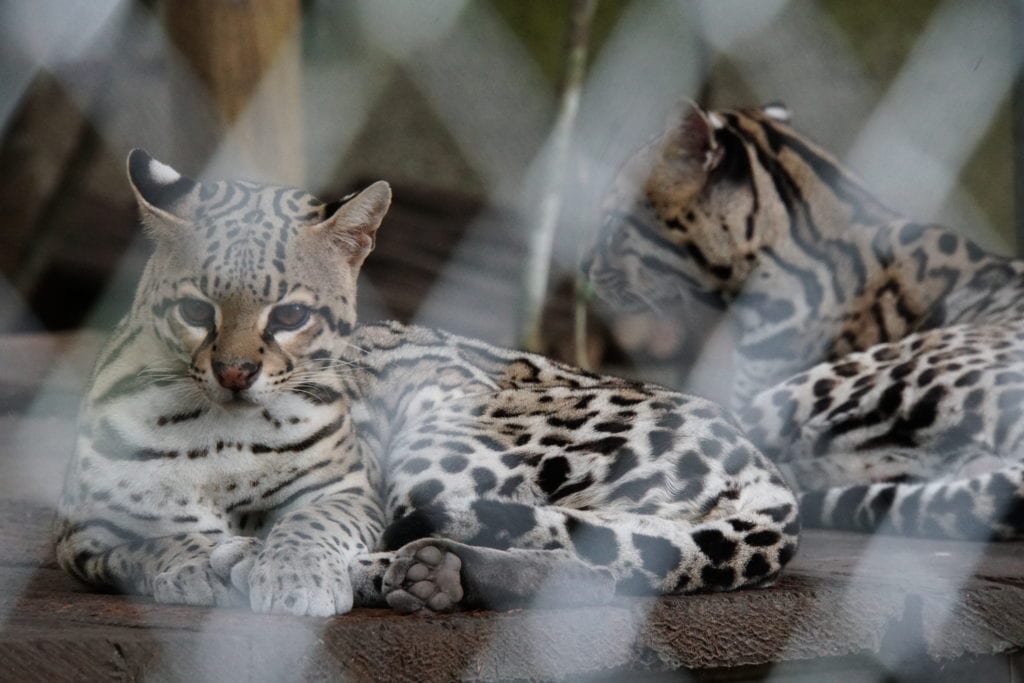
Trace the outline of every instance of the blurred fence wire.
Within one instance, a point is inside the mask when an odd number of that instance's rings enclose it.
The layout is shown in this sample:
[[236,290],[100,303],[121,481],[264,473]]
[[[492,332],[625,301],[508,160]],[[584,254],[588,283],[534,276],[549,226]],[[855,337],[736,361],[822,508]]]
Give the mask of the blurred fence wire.
[[[126,307],[145,256],[123,174],[124,154],[139,145],[202,178],[240,176],[306,184],[318,192],[339,193],[379,176],[442,200],[409,204],[405,231],[393,237],[417,246],[402,271],[377,271],[361,288],[363,315],[403,318],[577,359],[586,359],[587,327],[573,325],[572,303],[545,318],[545,299],[561,280],[574,281],[579,248],[593,237],[602,193],[625,157],[659,129],[667,110],[678,97],[704,94],[712,105],[752,105],[780,99],[791,106],[796,126],[835,150],[890,204],[922,220],[941,220],[1003,254],[1015,249],[1013,196],[1024,197],[1020,168],[1020,102],[1011,110],[1011,92],[1021,84],[1021,6],[1012,0],[864,2],[856,12],[837,0],[572,1],[555,28],[564,81],[559,91],[545,76],[538,35],[508,19],[517,12],[552,13],[547,1],[514,7],[498,2],[273,0],[281,18],[269,39],[260,3],[169,2],[41,0],[0,4],[0,128],[4,135],[0,166],[11,187],[0,191],[0,330],[74,326],[106,327]],[[85,383],[95,337],[84,338],[56,363],[10,439],[18,452],[0,465],[0,495],[6,479],[27,499],[53,503],[66,455],[53,440],[73,440],[72,419],[54,426],[54,396]],[[698,351],[676,370],[680,386],[721,399],[731,382],[725,323],[675,329],[680,339],[699,337]],[[892,560],[891,572],[942,584],[951,596],[969,579],[972,565],[965,560],[949,571],[906,556]],[[241,89],[217,80],[211,69],[229,70],[254,49],[260,58]],[[238,33],[218,38],[215,24],[195,23],[195,13],[242,12],[226,22]],[[645,619],[639,608],[623,624],[617,646],[631,648]],[[415,311],[396,311],[387,295],[394,290],[416,290]],[[878,666],[895,669],[918,654],[909,643]],[[215,613],[194,628],[216,636],[224,616]],[[312,627],[295,632],[310,648],[320,634]],[[947,626],[959,617],[954,604],[942,602]],[[666,382],[664,368],[646,368],[648,378]],[[216,657],[218,638],[196,658]],[[618,341],[627,352],[639,346],[622,333]],[[418,237],[416,225],[443,226]],[[634,358],[631,370],[643,376],[644,364]],[[865,563],[888,562],[869,551]],[[17,374],[10,358],[2,376]],[[491,647],[503,647],[500,627]],[[460,229],[445,229],[455,215]]]

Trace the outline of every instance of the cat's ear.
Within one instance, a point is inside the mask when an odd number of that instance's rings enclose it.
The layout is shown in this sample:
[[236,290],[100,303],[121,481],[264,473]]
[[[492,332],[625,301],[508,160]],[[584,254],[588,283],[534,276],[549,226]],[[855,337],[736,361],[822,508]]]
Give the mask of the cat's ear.
[[685,164],[691,166],[696,164],[704,171],[710,171],[721,160],[721,149],[715,140],[714,128],[722,126],[715,113],[706,111],[691,100],[683,99],[678,102],[669,115],[663,139],[662,157],[665,161]]
[[127,160],[128,177],[139,207],[145,226],[154,237],[165,236],[179,226],[191,220],[194,206],[193,195],[199,187],[199,183],[181,174],[168,165],[157,160],[141,149],[133,149],[129,154]]
[[326,219],[311,229],[319,232],[341,248],[348,256],[349,263],[358,268],[374,247],[376,233],[391,203],[392,195],[389,184],[384,181],[377,181],[359,193],[325,206]]

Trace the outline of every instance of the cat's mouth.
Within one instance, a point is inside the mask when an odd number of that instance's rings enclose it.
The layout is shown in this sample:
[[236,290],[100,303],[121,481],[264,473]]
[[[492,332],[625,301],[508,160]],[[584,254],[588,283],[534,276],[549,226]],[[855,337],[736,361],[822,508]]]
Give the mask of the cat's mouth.
[[251,397],[241,392],[232,392],[231,397],[224,403],[229,406],[246,406],[255,405],[255,401],[253,401]]
[[256,397],[246,390],[237,391],[225,390],[221,390],[211,397],[215,403],[225,410],[233,411],[256,407],[260,405]]

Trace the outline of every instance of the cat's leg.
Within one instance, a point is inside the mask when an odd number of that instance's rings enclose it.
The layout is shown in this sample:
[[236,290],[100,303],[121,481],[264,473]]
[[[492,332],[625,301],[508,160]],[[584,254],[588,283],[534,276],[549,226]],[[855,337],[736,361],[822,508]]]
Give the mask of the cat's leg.
[[[553,577],[565,602],[605,599],[600,585],[609,578],[618,592],[656,594],[724,590],[771,583],[796,550],[799,530],[795,500],[786,488],[767,483],[738,490],[721,516],[694,520],[613,510],[602,511],[580,510],[554,506],[533,506],[499,500],[443,500],[414,510],[391,524],[384,537],[386,547],[412,550],[413,559],[403,564],[392,559],[384,580],[388,602],[403,610],[429,609],[432,597],[442,581],[430,579],[430,572],[445,569],[445,552],[460,556],[463,580],[462,591],[469,596],[471,580],[479,580],[481,598],[486,604],[488,589],[524,602],[546,591],[544,576]],[[442,552],[423,557],[419,556],[430,546]],[[389,593],[401,590],[408,594],[391,597]],[[425,580],[435,585],[416,587]],[[426,535],[440,539],[422,541]]]
[[1012,540],[1024,538],[1024,465],[1018,463],[971,477],[933,482],[907,483],[880,483],[831,487],[807,492],[801,495],[800,503],[801,515],[806,526],[843,529],[855,531],[893,533],[918,536],[978,540]]
[[[111,590],[152,596],[157,602],[213,606],[241,606],[247,602],[244,592],[237,590],[212,567],[211,556],[225,543],[238,549],[252,544],[249,539],[238,541],[223,534],[194,532],[146,538],[108,521],[93,519],[75,524],[63,523],[57,545],[57,558],[62,567],[71,574],[91,584]],[[224,556],[222,564],[230,575],[231,557]],[[241,558],[244,553],[234,552],[233,556]]]
[[891,344],[882,344],[833,363],[822,363],[755,397],[740,417],[752,440],[774,459],[801,494],[801,509],[807,525],[860,530],[964,538],[1014,538],[1024,533],[1019,511],[1024,507],[1024,489],[1021,485],[1018,454],[1024,435],[1020,395],[1024,392],[1024,370],[1015,356],[1004,350],[1013,346],[995,331],[962,327],[921,333]]
[[974,446],[943,453],[929,453],[924,458],[919,449],[905,448],[882,448],[851,452],[826,453],[816,457],[798,459],[778,464],[778,468],[793,489],[800,491],[812,491],[851,485],[887,483],[920,483],[930,481],[949,481],[970,478],[1002,469],[1013,464],[1012,460],[1001,458],[983,447]]
[[[1011,342],[984,336],[990,331],[963,327],[919,333],[893,343],[882,344],[833,362],[821,363],[755,396],[739,416],[749,438],[776,462],[815,458],[832,453],[865,453],[888,451],[902,454],[910,476],[926,467],[942,473],[961,465],[948,463],[949,458],[972,454],[1011,455],[1024,437],[1019,396],[1024,387],[1024,364],[1002,349]],[[920,458],[934,457],[934,462],[911,464],[907,455],[913,453]]]
[[484,608],[505,609],[529,604],[542,607],[560,607],[604,604],[614,596],[616,582],[610,571],[604,568],[592,566],[565,550],[501,549],[467,545],[446,539],[430,538],[412,542],[398,550],[383,580],[383,589],[388,605],[402,613],[450,611],[458,606],[464,609]]
[[839,486],[891,482],[917,482],[935,478],[936,472],[930,461],[911,449],[888,449],[866,452],[829,453],[813,458],[802,458],[780,463],[778,469],[793,489],[799,491],[807,491]]
[[425,538],[409,543],[395,551],[376,553],[355,560],[350,569],[357,605],[378,607],[388,605],[400,612],[446,612],[457,608],[464,609],[488,608],[501,609],[525,605],[538,598],[538,588],[543,586],[543,607],[606,603],[614,594],[614,579],[608,570],[592,566],[563,550],[498,549],[468,545],[443,538]]
[[214,572],[224,581],[230,584],[242,594],[246,596],[244,602],[248,605],[249,577],[256,560],[263,548],[263,540],[255,537],[237,536],[225,540],[217,545],[210,553],[210,565]]
[[383,529],[383,514],[379,503],[368,484],[346,481],[344,487],[334,491],[318,491],[314,500],[301,500],[276,513],[277,518],[248,576],[250,603],[253,611],[322,616],[345,613],[353,607],[354,592],[348,569],[354,558],[366,554],[375,547]]

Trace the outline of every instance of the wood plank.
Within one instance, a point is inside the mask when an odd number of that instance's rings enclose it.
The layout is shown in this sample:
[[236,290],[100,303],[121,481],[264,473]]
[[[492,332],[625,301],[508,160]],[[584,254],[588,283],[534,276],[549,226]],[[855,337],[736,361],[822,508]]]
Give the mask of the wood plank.
[[157,629],[143,631],[128,628],[68,629],[51,622],[43,626],[20,626],[0,632],[0,681],[23,681],[189,680],[244,681],[253,680],[254,674],[250,643],[247,639],[206,633],[201,639],[192,634],[184,634]]
[[[283,651],[295,654],[291,665],[314,661],[316,675],[372,676],[377,667],[432,677],[416,667],[426,661],[439,678],[455,676],[551,678],[569,673],[600,673],[642,665],[653,670],[761,665],[772,662],[868,654],[896,662],[925,657],[931,660],[1008,653],[1024,644],[1024,587],[969,576],[951,593],[941,580],[921,580],[913,584],[905,577],[879,572],[869,560],[867,575],[828,572],[829,563],[856,565],[858,549],[870,547],[871,539],[849,539],[840,554],[833,549],[835,536],[842,547],[844,534],[808,532],[801,555],[774,588],[723,594],[643,599],[621,598],[609,605],[568,610],[544,609],[542,605],[504,613],[477,612],[422,619],[399,617],[383,610],[357,610],[344,618],[307,619],[253,615],[246,612],[157,605],[140,598],[83,593],[82,587],[53,569],[0,568],[0,615],[6,614],[8,629],[45,625],[52,618],[65,626],[149,628],[198,631],[251,638],[256,656],[270,646],[276,655],[258,669],[277,672]],[[1000,576],[1013,568],[1004,562],[1021,548],[1014,543],[981,558],[981,572]],[[972,544],[938,543],[952,553]],[[884,539],[885,545],[903,545],[907,539]]]
[[[433,617],[402,617],[383,610],[358,609],[346,616],[326,619],[257,615],[242,611],[156,605],[143,599],[57,590],[65,579],[53,570],[38,570],[30,577],[0,568],[0,580],[6,586],[29,586],[14,598],[6,590],[0,608],[6,627],[0,631],[0,643],[57,640],[59,645],[68,629],[107,637],[121,629],[156,630],[149,637],[160,643],[168,632],[194,633],[196,645],[208,649],[221,647],[210,636],[227,638],[229,643],[250,642],[254,669],[270,678],[301,670],[304,677],[352,677],[370,679],[383,670],[422,680],[449,680],[456,677],[493,678],[549,678],[641,668],[656,671],[762,665],[772,662],[874,654],[878,659],[905,660],[926,654],[940,658],[963,655],[963,649],[929,652],[910,640],[894,650],[893,636],[905,636],[903,601],[897,591],[881,588],[850,603],[844,600],[845,586],[822,580],[786,580],[773,589],[713,595],[684,596],[658,599],[619,599],[607,606],[571,609],[532,608],[501,613],[475,612]],[[1001,653],[1010,650],[997,642],[980,640],[973,634],[967,652]]]

